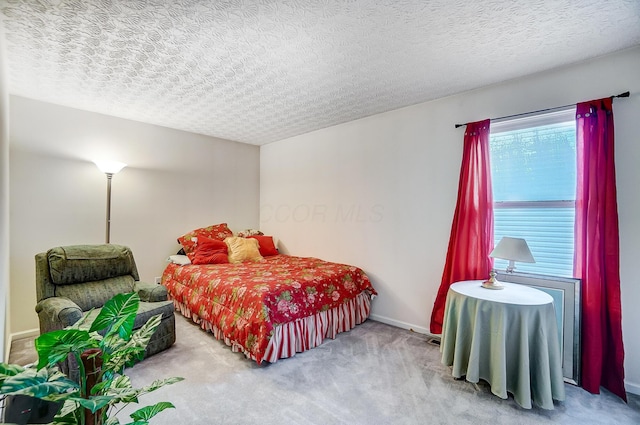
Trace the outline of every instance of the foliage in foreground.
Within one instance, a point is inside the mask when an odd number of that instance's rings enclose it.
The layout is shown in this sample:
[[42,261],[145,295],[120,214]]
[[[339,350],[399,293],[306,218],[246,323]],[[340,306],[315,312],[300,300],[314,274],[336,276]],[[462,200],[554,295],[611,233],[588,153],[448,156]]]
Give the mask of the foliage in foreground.
[[[53,424],[91,424],[114,425],[121,424],[115,415],[132,402],[137,404],[140,396],[154,391],[162,387],[183,380],[177,377],[158,380],[142,388],[133,388],[128,376],[124,375],[125,368],[142,359],[151,337],[160,323],[161,315],[152,316],[138,331],[132,331],[140,300],[137,293],[117,295],[106,303],[90,326],[82,319],[71,327],[42,334],[34,341],[39,360],[37,365],[24,367],[0,362],[0,393],[6,395],[26,395],[45,400],[64,403],[55,417]],[[159,402],[153,405],[140,408],[131,414],[132,421],[128,425],[139,425],[148,424],[150,419],[165,409],[175,407],[169,402]],[[57,364],[70,355],[75,359],[79,370],[79,383],[59,371]]]

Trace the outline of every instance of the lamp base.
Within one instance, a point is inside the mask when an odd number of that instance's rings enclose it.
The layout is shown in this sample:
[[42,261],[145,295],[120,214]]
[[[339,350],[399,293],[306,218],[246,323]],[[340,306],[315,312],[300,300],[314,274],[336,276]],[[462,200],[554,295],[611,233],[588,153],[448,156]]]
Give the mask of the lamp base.
[[484,288],[488,289],[499,290],[504,289],[504,285],[497,281],[490,282],[492,281],[488,280],[484,282],[483,282],[481,286]]
[[496,278],[496,272],[492,269],[490,273],[490,278],[486,281],[483,282],[481,286],[486,289],[499,290],[504,289],[504,285],[501,284]]

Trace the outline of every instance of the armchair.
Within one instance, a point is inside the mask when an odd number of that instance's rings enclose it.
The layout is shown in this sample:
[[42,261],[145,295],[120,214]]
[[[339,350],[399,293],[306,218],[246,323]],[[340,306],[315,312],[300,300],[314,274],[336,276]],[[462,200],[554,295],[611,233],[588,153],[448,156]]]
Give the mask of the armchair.
[[[125,246],[110,244],[102,245],[78,245],[52,248],[45,253],[40,253],[35,256],[37,301],[36,310],[38,314],[41,334],[75,324],[84,315],[90,314],[89,323],[95,318],[104,303],[119,293],[138,292],[141,300],[133,330],[140,328],[150,317],[162,313],[162,319],[147,348],[145,356],[150,356],[170,347],[175,341],[175,319],[173,302],[167,300],[166,288],[160,285],[140,282],[136,265],[131,250]],[[60,367],[66,373],[72,372],[75,368],[73,364],[67,362]]]

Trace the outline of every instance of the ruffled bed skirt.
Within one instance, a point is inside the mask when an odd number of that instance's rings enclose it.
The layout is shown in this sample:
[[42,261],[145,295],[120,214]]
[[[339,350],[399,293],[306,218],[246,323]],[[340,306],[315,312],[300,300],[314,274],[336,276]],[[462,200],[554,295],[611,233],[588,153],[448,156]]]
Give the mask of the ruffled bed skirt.
[[[328,337],[333,339],[339,333],[350,330],[367,319],[370,313],[371,296],[367,291],[363,291],[353,299],[336,307],[305,318],[298,319],[292,322],[275,326],[273,335],[268,344],[262,360],[273,363],[282,358],[293,357],[297,352],[301,352],[311,349],[320,345],[324,339]],[[221,330],[211,323],[201,319],[183,304],[173,299],[175,307],[184,316],[191,319],[203,329],[211,332],[217,340],[222,340],[231,347],[233,352],[242,352],[249,358],[256,360],[256,356],[247,351],[243,346],[224,335]]]

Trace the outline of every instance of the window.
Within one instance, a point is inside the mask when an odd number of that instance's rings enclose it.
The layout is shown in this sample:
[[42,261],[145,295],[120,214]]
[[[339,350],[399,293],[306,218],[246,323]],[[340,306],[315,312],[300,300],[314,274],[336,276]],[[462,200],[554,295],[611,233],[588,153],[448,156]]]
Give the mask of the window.
[[[574,226],[575,210],[576,164],[575,108],[565,110],[491,123],[490,148],[494,206],[494,227],[495,245],[504,236],[525,238],[537,263],[516,263],[516,271],[569,277],[573,275]],[[495,259],[494,266],[497,270],[505,270],[508,261]]]

